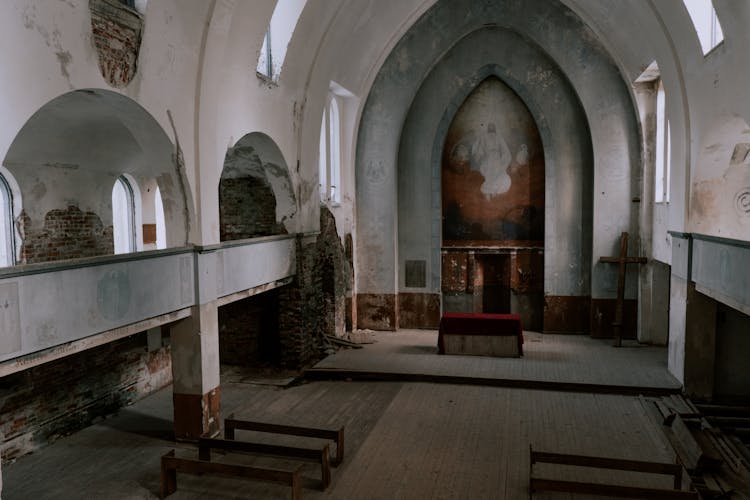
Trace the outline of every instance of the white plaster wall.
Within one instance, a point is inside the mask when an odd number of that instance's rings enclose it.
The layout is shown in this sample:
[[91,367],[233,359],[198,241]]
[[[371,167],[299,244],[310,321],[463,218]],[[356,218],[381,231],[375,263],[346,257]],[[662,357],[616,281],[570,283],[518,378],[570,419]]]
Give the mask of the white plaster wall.
[[669,371],[680,383],[684,383],[685,365],[686,311],[687,303],[687,281],[672,274],[670,286],[670,296],[671,294],[669,317],[668,369]]

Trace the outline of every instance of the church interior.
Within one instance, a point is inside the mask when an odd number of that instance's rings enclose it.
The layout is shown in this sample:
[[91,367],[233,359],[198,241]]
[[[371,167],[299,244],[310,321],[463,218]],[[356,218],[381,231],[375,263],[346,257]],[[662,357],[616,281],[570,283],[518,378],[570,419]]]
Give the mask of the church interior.
[[[7,0],[1,22],[0,104],[0,486],[4,498],[290,498],[539,498],[601,498],[624,491],[637,498],[750,498],[750,166],[750,101],[747,97],[750,1],[722,0]],[[471,331],[480,319],[508,326],[502,334]]]

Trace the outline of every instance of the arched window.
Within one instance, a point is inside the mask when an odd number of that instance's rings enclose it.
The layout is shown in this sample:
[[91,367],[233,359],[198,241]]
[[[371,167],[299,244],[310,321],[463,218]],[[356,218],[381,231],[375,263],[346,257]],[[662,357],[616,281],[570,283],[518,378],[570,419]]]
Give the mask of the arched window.
[[339,109],[336,97],[332,96],[329,107],[329,168],[330,177],[329,196],[332,202],[340,203],[340,193],[341,159],[340,140],[341,132],[339,114]]
[[341,199],[340,193],[341,163],[341,132],[339,107],[336,96],[332,94],[323,114],[321,128],[319,156],[319,179],[321,200],[339,203]]
[[13,210],[12,195],[10,187],[4,176],[0,174],[0,267],[5,267],[14,265],[15,259],[13,225]]
[[328,173],[327,130],[327,110],[324,109],[322,119],[319,146],[319,189],[321,200],[324,201],[327,199]]
[[157,186],[155,193],[155,208],[156,230],[156,249],[162,249],[166,248],[166,236],[165,219],[162,199],[159,188]]
[[112,193],[114,251],[115,254],[127,253],[136,251],[135,201],[133,189],[130,183],[124,176],[120,176],[115,182]]
[[298,21],[307,0],[279,0],[276,5],[264,39],[258,60],[256,70],[258,74],[273,81],[277,80],[282,68],[288,45],[291,39]]
[[705,55],[722,42],[724,38],[722,29],[711,0],[682,0],[691,18],[695,30],[700,42],[703,53]]
[[665,202],[669,202],[670,196],[670,189],[669,189],[671,169],[671,148],[670,129],[663,83],[659,81],[657,93],[657,103],[656,116],[657,120],[656,135],[656,154],[655,187],[654,194],[656,203]]

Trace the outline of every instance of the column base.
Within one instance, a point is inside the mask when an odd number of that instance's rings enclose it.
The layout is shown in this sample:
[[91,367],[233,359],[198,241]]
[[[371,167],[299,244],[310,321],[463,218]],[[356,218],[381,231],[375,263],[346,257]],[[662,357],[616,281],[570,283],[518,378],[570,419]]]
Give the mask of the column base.
[[221,425],[220,414],[220,386],[202,395],[173,393],[174,419],[174,431],[176,440],[197,441],[199,437],[206,435],[215,436],[219,434]]

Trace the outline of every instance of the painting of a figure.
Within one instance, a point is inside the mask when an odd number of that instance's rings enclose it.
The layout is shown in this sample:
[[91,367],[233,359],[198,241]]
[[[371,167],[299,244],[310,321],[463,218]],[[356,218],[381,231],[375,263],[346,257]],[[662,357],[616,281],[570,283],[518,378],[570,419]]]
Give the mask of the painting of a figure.
[[496,77],[490,77],[482,82],[467,98],[458,111],[449,128],[443,150],[442,171],[443,246],[543,246],[544,234],[544,158],[541,138],[531,113],[516,93]]

